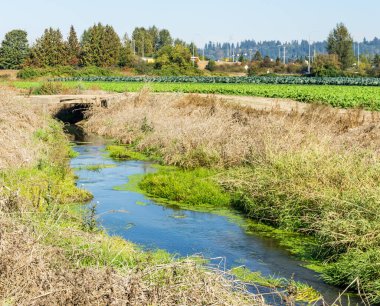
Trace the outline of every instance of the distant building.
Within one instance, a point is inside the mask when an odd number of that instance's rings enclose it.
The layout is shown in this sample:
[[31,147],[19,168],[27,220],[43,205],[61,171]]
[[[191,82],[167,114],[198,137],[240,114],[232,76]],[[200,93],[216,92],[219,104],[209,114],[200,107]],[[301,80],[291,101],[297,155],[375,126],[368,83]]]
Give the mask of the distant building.
[[155,59],[151,57],[141,57],[141,60],[147,63],[155,63]]

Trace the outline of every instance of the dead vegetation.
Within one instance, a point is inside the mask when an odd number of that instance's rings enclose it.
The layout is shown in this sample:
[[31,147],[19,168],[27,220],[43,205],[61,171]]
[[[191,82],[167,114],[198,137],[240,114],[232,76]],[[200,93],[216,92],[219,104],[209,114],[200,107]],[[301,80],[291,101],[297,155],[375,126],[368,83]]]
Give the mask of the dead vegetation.
[[51,129],[51,120],[40,111],[26,104],[19,104],[6,93],[2,93],[0,104],[2,111],[0,115],[0,297],[0,305],[264,305],[262,296],[248,293],[243,285],[226,276],[223,271],[207,269],[200,263],[193,260],[175,260],[166,255],[161,260],[159,254],[143,252],[133,245],[119,238],[108,236],[100,232],[89,232],[84,230],[81,217],[73,213],[67,205],[62,205],[82,192],[73,185],[72,174],[67,169],[67,144],[55,125]]
[[294,110],[287,112],[274,108],[270,110],[256,110],[250,107],[229,103],[213,96],[205,97],[194,95],[188,95],[184,97],[150,95],[148,91],[144,90],[138,94],[127,96],[123,102],[114,104],[108,109],[95,108],[88,114],[89,119],[85,126],[88,131],[120,140],[124,144],[137,144],[137,149],[141,151],[155,149],[163,156],[165,163],[190,168],[201,166],[215,166],[228,168],[267,159],[268,154],[290,152],[312,146],[337,151],[343,151],[361,148],[378,151],[380,147],[380,139],[377,132],[380,126],[378,113],[373,113],[371,120],[365,120],[361,110],[349,110],[344,112],[330,107],[311,105],[301,112]]
[[43,127],[44,123],[41,119],[42,112],[36,108],[33,108],[25,103],[16,103],[13,100],[13,95],[6,90],[0,88],[0,138],[1,142],[0,149],[0,170],[9,167],[20,167],[28,165],[36,160],[39,149],[38,145],[31,136],[34,132]]
[[236,287],[219,272],[206,271],[190,260],[182,262],[146,267],[141,270],[139,266],[125,273],[120,273],[111,268],[88,267],[84,268],[76,267],[65,256],[61,249],[42,245],[28,228],[8,218],[0,216],[0,303],[7,305],[212,305],[263,305],[263,300],[250,294],[236,291]]
[[[260,110],[228,103],[218,98],[193,95],[183,97],[154,96],[143,90],[140,94],[127,96],[124,102],[113,105],[108,109],[92,109],[85,127],[91,132],[117,139],[139,151],[161,157],[163,163],[188,168],[206,167],[219,169],[220,173],[216,179],[225,190],[231,194],[231,206],[243,211],[249,217],[279,228],[314,236],[319,241],[314,250],[307,250],[314,258],[326,263],[323,277],[331,284],[343,287],[351,286],[352,290],[364,290],[371,303],[380,303],[379,284],[380,275],[378,267],[380,260],[380,157],[380,124],[379,113],[364,114],[361,110],[344,111],[324,106],[310,105],[300,110],[283,111],[277,108]],[[357,287],[355,280],[359,280],[362,288]]]

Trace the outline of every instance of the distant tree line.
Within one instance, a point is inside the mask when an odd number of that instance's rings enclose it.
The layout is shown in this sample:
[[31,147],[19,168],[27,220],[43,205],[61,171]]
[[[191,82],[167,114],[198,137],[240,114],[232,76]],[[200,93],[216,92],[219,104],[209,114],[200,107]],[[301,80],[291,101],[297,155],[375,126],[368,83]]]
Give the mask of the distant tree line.
[[192,68],[191,58],[193,50],[197,50],[196,46],[177,39],[173,39],[168,29],[159,29],[154,26],[149,28],[139,27],[135,28],[130,38],[126,33],[121,39],[112,26],[99,23],[87,28],[79,38],[73,25],[66,40],[60,30],[51,28],[45,29],[44,33],[30,47],[27,38],[27,32],[20,30],[14,30],[7,33],[0,47],[0,69],[18,69],[25,67],[45,68],[50,67],[65,66],[84,67],[88,66],[105,67],[136,67],[148,57],[153,57],[157,60],[154,68],[161,69],[174,67],[178,70]]
[[[263,56],[268,56],[274,60],[278,57],[283,58],[283,45],[286,49],[286,61],[292,62],[298,59],[309,57],[309,42],[306,40],[294,40],[290,42],[282,42],[277,40],[265,41],[246,40],[236,43],[230,43],[226,42],[222,43],[218,42],[208,42],[204,47],[205,57],[215,60],[222,60],[228,58],[232,59],[232,58],[235,53],[235,61],[242,55],[247,59],[251,59],[258,50]],[[360,53],[372,57],[377,54],[380,54],[380,39],[376,37],[372,40],[363,39],[360,43]],[[311,42],[311,53],[312,57],[319,54],[327,54],[327,47],[328,43],[326,39],[325,41],[315,42]],[[357,52],[357,42],[353,43],[351,48]]]
[[304,40],[300,42],[296,41],[285,44],[286,54],[285,62],[284,64],[283,50],[284,44],[278,41],[266,41],[258,43],[254,41],[246,41],[236,44],[216,44],[210,43],[205,45],[205,56],[210,58],[210,62],[206,69],[213,71],[217,71],[219,66],[215,64],[215,58],[222,59],[228,61],[234,60],[249,66],[248,75],[256,75],[272,73],[279,74],[305,74],[309,73],[315,76],[373,76],[380,77],[380,40],[376,38],[371,41],[364,40],[360,44],[360,56],[358,56],[357,46],[347,28],[344,24],[340,23],[330,32],[326,41],[314,43],[310,45],[310,60],[309,57],[309,46],[308,42]]

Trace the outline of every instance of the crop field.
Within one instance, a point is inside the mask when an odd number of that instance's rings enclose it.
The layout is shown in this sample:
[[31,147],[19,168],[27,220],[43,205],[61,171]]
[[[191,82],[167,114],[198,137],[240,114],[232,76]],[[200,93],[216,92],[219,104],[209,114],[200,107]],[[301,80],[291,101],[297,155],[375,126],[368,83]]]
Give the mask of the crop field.
[[[136,92],[140,90],[144,87],[148,87],[154,92],[172,92],[195,93],[250,96],[291,99],[302,102],[323,104],[343,108],[360,108],[368,110],[380,110],[380,87],[364,86],[313,85],[296,85],[274,84],[255,84],[199,83],[156,83],[134,82],[114,82],[98,81],[90,82],[69,81],[60,83],[64,87],[70,89],[94,89],[112,92]],[[15,87],[24,89],[37,88],[43,84],[40,82],[31,82],[21,81],[12,83]]]
[[241,77],[219,76],[95,76],[84,76],[78,77],[56,78],[55,81],[88,81],[92,82],[96,81],[117,82],[134,82],[157,83],[206,83],[257,84],[276,84],[299,85],[332,85],[355,86],[380,86],[380,78],[366,77],[313,77],[279,76],[253,76]]

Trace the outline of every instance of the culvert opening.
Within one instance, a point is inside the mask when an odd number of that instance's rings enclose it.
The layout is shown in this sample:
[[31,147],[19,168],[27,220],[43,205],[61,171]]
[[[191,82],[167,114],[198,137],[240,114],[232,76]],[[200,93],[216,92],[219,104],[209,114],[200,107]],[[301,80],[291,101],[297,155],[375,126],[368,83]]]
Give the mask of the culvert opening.
[[71,104],[63,105],[54,115],[54,117],[65,123],[74,124],[75,124],[85,119],[85,112],[90,108],[90,104],[83,104],[77,103],[79,104]]

